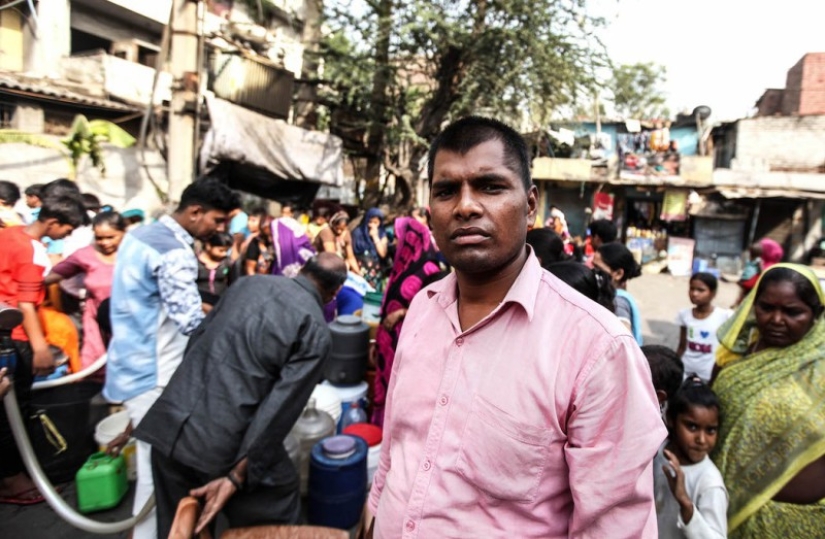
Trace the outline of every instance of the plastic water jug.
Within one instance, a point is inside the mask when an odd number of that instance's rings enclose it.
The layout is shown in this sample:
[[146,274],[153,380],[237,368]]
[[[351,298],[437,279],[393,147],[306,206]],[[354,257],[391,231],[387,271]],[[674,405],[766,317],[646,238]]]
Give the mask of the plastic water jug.
[[126,463],[122,455],[114,457],[101,453],[94,453],[77,473],[75,477],[78,507],[81,512],[86,513],[112,508],[118,505],[126,493],[128,488]]
[[352,315],[342,315],[329,324],[332,337],[332,348],[331,355],[324,367],[324,377],[334,385],[353,385],[362,382],[366,372],[369,342],[369,327],[359,317]]
[[308,520],[310,524],[338,528],[347,530],[356,525],[359,520],[366,496],[367,466],[368,445],[362,438],[348,435],[339,435],[322,440],[314,447],[311,454],[308,500]]
[[340,428],[341,431],[354,424],[367,423],[367,416],[365,410],[363,409],[358,401],[350,402],[346,411],[342,416]]
[[291,432],[299,442],[299,453],[300,453],[298,470],[300,478],[301,495],[307,494],[310,454],[313,447],[321,440],[335,434],[336,424],[332,417],[327,413],[317,409],[315,399],[310,398],[309,402],[294,426]]
[[369,387],[368,383],[365,381],[355,385],[347,386],[334,385],[329,383],[329,381],[325,381],[320,385],[330,388],[337,394],[340,399],[340,412],[337,423],[337,433],[342,433],[344,417],[353,402],[358,402],[363,410],[367,410],[368,403],[367,398]]
[[283,445],[288,455],[290,460],[298,473],[300,474],[301,444],[297,437],[291,432],[284,438]]

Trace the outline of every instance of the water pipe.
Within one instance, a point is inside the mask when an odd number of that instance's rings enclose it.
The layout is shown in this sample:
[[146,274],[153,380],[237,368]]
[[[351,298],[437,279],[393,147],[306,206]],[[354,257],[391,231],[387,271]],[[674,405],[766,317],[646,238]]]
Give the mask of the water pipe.
[[40,492],[54,511],[64,520],[71,525],[86,532],[103,535],[119,533],[133,528],[135,524],[145,518],[154,507],[154,494],[149,498],[139,514],[128,519],[116,522],[100,522],[81,515],[63,499],[50,483],[36,458],[18,406],[13,384],[8,393],[4,398],[3,402],[10,426],[26,469]]

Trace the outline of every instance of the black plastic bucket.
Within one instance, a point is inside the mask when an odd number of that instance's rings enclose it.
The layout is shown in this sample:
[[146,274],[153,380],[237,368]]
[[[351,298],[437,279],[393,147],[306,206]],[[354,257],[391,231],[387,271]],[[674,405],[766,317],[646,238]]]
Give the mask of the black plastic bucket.
[[[93,399],[102,390],[102,383],[85,380],[56,387],[33,391],[30,407],[29,434],[37,458],[50,481],[56,484],[72,481],[76,473],[83,465],[89,456],[97,451],[97,445],[94,439],[94,434],[97,423],[107,416],[109,405],[101,399]],[[47,421],[54,425],[59,437],[47,434]],[[66,446],[62,451],[57,446]]]

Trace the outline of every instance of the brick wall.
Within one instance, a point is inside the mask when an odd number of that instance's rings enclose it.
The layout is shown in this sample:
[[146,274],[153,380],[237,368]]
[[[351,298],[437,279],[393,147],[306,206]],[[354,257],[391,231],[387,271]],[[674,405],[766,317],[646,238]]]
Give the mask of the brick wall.
[[[786,115],[810,115],[825,114],[825,53],[807,53],[787,72],[786,85],[781,105],[781,114]],[[760,107],[760,115],[764,115],[761,111],[762,107]],[[764,100],[765,96],[759,100]]]
[[802,57],[787,73],[785,90],[782,105],[782,114],[787,115],[793,115],[799,112],[801,85],[802,85],[805,56]]
[[786,116],[760,117],[740,120],[737,125],[735,164],[730,167],[744,170],[814,172],[825,173],[825,115],[809,115],[807,116]]
[[800,94],[799,115],[820,114],[825,114],[825,53],[809,53],[803,58],[804,64]]
[[785,91],[784,89],[767,89],[760,99],[756,102],[757,112],[757,116],[772,116],[782,113],[782,108],[783,98]]

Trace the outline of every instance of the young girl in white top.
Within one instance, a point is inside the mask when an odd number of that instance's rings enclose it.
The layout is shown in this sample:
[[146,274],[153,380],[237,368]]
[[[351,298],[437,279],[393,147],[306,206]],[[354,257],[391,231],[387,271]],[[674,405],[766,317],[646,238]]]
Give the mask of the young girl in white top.
[[677,392],[669,401],[666,414],[669,436],[655,458],[654,463],[654,480],[655,498],[660,539],[722,539],[727,537],[727,519],[728,496],[721,474],[708,456],[716,444],[719,421],[719,402],[715,394],[701,379],[691,373]]
[[716,349],[718,345],[717,330],[731,315],[732,310],[716,307],[712,303],[715,297],[718,285],[716,277],[709,273],[701,272],[693,275],[690,280],[689,296],[693,307],[681,310],[677,318],[677,323],[680,327],[680,341],[676,352],[681,358],[684,365],[685,373],[696,373],[705,383],[710,381],[715,358]]

